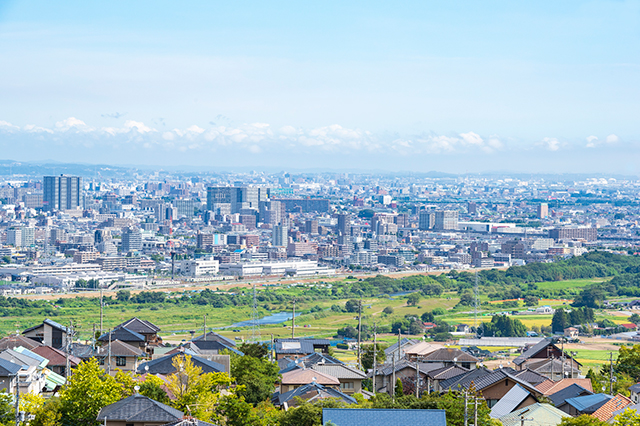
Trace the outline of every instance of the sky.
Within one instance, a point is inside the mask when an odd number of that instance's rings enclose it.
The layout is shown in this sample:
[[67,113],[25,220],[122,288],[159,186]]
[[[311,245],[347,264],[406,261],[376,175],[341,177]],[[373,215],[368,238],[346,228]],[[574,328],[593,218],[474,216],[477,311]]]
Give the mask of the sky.
[[496,171],[554,173],[618,173],[640,176],[640,1],[405,1],[401,2],[351,1],[296,2],[292,1],[108,1],[0,1],[0,159],[127,165],[187,166],[246,169],[432,171],[460,173]]

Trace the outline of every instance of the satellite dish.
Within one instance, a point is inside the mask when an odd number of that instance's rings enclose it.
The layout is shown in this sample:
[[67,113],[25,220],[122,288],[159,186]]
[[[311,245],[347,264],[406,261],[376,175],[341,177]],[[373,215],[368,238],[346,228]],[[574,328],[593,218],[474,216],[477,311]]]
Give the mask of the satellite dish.
[[503,367],[503,365],[501,364],[499,364],[499,368],[502,369]]
[[135,387],[134,385],[134,390],[137,394],[139,392],[140,388],[141,387],[137,385]]

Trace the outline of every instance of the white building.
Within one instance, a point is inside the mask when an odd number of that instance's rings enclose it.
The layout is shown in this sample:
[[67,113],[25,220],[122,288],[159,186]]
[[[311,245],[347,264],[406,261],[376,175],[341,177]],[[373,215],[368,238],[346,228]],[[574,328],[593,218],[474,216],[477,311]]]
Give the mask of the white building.
[[182,270],[184,274],[195,278],[204,275],[214,275],[218,274],[219,270],[219,264],[218,260],[209,260],[199,259],[197,260],[187,260],[182,262]]

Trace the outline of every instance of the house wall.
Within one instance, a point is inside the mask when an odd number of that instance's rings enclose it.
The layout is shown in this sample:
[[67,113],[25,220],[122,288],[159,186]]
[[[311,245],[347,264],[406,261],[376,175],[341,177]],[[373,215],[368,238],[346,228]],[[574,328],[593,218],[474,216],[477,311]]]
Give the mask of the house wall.
[[[126,365],[122,366],[118,366],[116,362],[117,356],[111,356],[111,375],[115,375],[115,374],[118,369],[124,371],[135,371],[138,366],[138,361],[137,357],[125,357],[126,361]],[[100,366],[103,370],[107,371],[109,367],[109,361],[105,357],[103,365],[101,359]]]
[[360,393],[362,389],[362,380],[348,379],[350,380],[344,379],[340,379],[340,391],[346,394]]
[[481,390],[483,397],[487,400],[487,404],[490,408],[508,392],[512,388],[515,386],[516,382],[508,378],[506,378],[486,388]]

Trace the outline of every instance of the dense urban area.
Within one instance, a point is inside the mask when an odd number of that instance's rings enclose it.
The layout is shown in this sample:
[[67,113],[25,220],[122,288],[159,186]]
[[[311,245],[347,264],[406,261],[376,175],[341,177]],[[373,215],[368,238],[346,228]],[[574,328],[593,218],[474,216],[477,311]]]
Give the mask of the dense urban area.
[[7,425],[107,425],[111,426],[212,425],[282,426],[391,424],[468,425],[640,425],[640,279],[640,180],[605,176],[294,173],[193,173],[60,164],[31,166],[3,163],[0,204],[0,423]]

